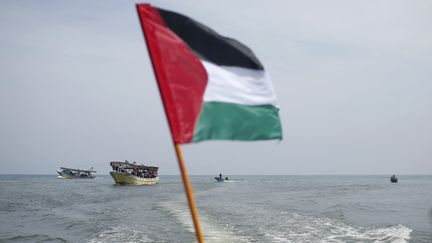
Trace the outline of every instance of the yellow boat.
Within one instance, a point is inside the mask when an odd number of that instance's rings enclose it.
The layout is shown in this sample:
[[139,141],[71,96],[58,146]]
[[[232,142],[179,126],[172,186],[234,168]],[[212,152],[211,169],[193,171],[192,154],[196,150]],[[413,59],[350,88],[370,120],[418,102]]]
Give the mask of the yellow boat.
[[124,172],[115,171],[111,171],[110,174],[113,178],[116,184],[123,185],[153,185],[159,183],[159,177],[151,178],[144,178],[140,177]]
[[110,164],[113,170],[110,173],[116,184],[121,185],[153,185],[159,183],[158,171],[158,167],[141,165],[137,165],[136,162],[130,163],[126,160],[125,162],[121,162],[115,161],[111,162]]

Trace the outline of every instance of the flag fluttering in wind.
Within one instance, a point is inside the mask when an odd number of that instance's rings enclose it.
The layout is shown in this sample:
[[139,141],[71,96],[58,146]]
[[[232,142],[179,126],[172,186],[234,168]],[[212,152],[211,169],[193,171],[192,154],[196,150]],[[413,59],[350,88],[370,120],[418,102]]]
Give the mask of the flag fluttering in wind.
[[240,140],[244,141],[278,139],[282,139],[282,132],[275,95],[270,79],[261,63],[250,49],[239,41],[220,35],[210,28],[192,19],[177,13],[156,8],[148,4],[138,4],[137,8],[140,19],[170,127],[175,144],[180,144],[210,140]]
[[204,239],[199,222],[198,213],[194,203],[192,187],[187,172],[180,146],[182,144],[210,140],[240,140],[244,141],[278,139],[282,139],[282,132],[275,95],[271,82],[261,63],[249,48],[236,40],[220,35],[208,27],[183,15],[153,7],[149,4],[137,4],[137,9],[141,24],[171,132],[181,174],[198,242],[203,243]]

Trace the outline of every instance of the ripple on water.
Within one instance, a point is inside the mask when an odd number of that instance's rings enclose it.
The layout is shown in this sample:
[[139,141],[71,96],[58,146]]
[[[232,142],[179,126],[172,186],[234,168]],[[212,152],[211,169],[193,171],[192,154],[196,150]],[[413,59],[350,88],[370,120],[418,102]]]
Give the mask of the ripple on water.
[[32,234],[28,235],[20,235],[16,236],[6,239],[7,242],[67,242],[66,240],[61,238],[55,237],[51,237],[47,235],[43,234]]

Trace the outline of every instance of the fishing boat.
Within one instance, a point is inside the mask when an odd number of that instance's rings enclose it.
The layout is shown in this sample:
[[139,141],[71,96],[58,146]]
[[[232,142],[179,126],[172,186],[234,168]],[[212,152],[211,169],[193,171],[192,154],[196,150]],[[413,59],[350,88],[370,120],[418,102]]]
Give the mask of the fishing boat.
[[97,172],[93,170],[93,167],[92,167],[88,170],[76,169],[63,167],[59,167],[61,168],[56,172],[59,174],[58,178],[63,179],[93,179],[96,177],[91,173],[95,173]]
[[158,167],[152,166],[148,166],[141,164],[139,165],[135,162],[130,164],[127,160],[124,162],[115,161],[109,162],[113,170],[110,173],[116,184],[121,185],[153,185],[159,183]]

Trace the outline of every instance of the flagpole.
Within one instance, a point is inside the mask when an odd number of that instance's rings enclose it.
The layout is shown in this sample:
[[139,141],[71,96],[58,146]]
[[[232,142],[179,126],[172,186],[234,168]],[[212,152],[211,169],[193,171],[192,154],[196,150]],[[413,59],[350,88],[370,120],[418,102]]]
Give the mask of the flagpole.
[[181,172],[182,178],[183,183],[187,198],[194,225],[196,236],[199,243],[204,243],[203,235],[201,229],[198,214],[198,212],[196,208],[194,200],[192,187],[189,178],[184,161],[182,152],[181,148],[179,144],[174,143],[176,153],[178,161],[179,168]]

